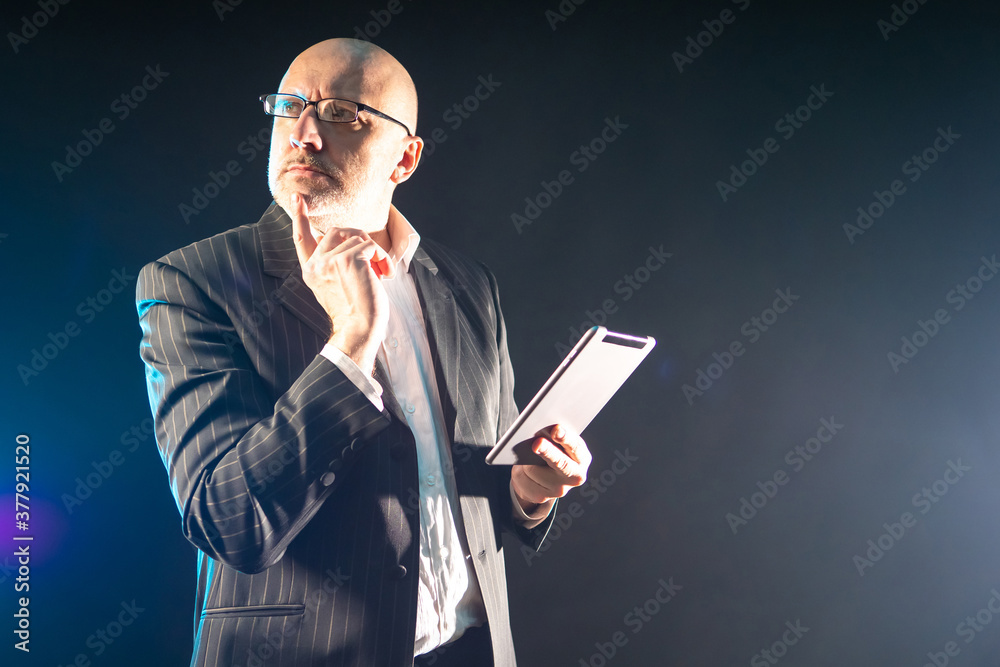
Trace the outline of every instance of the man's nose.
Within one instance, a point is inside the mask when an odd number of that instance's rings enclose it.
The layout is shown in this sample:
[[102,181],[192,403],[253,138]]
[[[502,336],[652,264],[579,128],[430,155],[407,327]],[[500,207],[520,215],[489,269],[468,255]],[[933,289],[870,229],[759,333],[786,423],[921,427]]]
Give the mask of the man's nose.
[[307,108],[303,112],[296,120],[289,136],[289,141],[293,148],[301,148],[313,151],[318,151],[322,149],[322,140],[319,128],[319,121],[314,108]]

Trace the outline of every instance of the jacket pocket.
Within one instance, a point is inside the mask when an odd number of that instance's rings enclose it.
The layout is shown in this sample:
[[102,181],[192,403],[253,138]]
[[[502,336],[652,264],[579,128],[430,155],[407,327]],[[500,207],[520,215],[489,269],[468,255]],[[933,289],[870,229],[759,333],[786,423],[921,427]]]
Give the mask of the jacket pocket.
[[267,616],[289,616],[302,615],[304,611],[304,604],[274,604],[270,605],[243,606],[233,607],[209,608],[202,611],[202,618],[248,617]]

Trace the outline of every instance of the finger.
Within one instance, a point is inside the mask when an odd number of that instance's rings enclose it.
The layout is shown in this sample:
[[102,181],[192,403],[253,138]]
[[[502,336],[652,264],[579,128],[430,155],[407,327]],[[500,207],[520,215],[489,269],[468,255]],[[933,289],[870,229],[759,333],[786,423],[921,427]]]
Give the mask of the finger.
[[352,239],[356,239],[360,241],[364,241],[368,237],[363,231],[346,228],[333,228],[323,235],[316,250],[324,253],[329,251]]
[[531,503],[538,505],[546,502],[555,496],[553,490],[545,486],[538,481],[532,478],[530,472],[532,468],[539,468],[536,466],[518,464],[513,466],[511,476],[515,493],[521,498]]
[[589,466],[592,458],[591,454],[585,442],[580,435],[573,430],[560,424],[556,424],[550,428],[548,438],[553,442],[559,445],[567,455],[575,461]]
[[292,220],[292,233],[295,249],[301,266],[304,266],[316,250],[317,242],[313,235],[306,212],[305,204],[301,195],[297,193],[292,193],[292,209],[289,213]]
[[[570,477],[568,478],[559,471],[543,465],[522,465],[523,471],[520,482],[515,491],[522,492],[521,497],[526,499],[530,498],[533,502],[540,503],[552,499],[564,497],[570,490],[582,483],[582,478]],[[512,481],[514,476],[512,471]]]
[[342,233],[342,230],[332,230],[324,235],[322,240],[317,247],[316,252],[323,255],[333,255],[343,253],[350,253],[365,245],[367,242],[363,237],[356,235]]
[[[321,252],[327,252],[344,244],[350,241],[355,241],[344,248],[348,248],[354,245],[361,245],[368,242],[375,243],[368,233],[363,230],[351,228],[331,228],[322,238],[326,240],[326,244],[322,244],[317,248]],[[383,255],[388,256],[380,246],[377,246]]]
[[377,263],[388,262],[390,259],[388,252],[380,245],[367,233],[361,230],[357,230],[359,234],[367,241],[371,243],[371,246],[365,246],[371,250],[371,255],[369,256],[369,260]]
[[348,252],[358,248],[362,249],[358,256],[359,261],[367,262],[376,276],[392,278],[395,274],[395,264],[389,254],[371,238],[369,234],[362,230],[350,228],[334,228],[324,235],[317,235],[318,244],[316,251],[323,254],[336,250],[338,252]]
[[365,272],[370,271],[377,280],[385,275],[391,276],[393,267],[392,262],[388,257],[379,261],[379,254],[385,255],[384,251],[372,240],[363,233],[350,233],[355,230],[339,230],[333,230],[327,235],[330,239],[320,243],[314,255],[321,257],[321,263],[332,263],[347,260],[350,272],[360,271]]
[[[531,448],[544,461],[548,468],[558,473],[559,481],[569,486],[577,486],[585,482],[585,475],[582,471],[580,463],[572,459],[558,446],[545,438],[537,438]],[[539,481],[543,481],[537,477],[533,477]]]

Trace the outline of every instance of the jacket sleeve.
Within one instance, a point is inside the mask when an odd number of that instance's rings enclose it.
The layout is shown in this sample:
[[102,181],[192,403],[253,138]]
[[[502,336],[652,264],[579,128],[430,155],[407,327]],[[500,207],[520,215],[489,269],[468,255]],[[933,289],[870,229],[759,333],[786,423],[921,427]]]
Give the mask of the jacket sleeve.
[[224,308],[212,300],[183,270],[162,262],[155,262],[143,268],[137,283],[137,306],[142,333],[140,355],[145,364],[148,391],[155,424],[157,444],[168,473],[171,489],[182,517],[185,537],[209,556],[245,573],[259,572],[278,561],[289,544],[317,512],[326,497],[338,486],[338,478],[350,473],[350,460],[390,422],[332,362],[318,354],[283,394],[275,395],[256,371]]

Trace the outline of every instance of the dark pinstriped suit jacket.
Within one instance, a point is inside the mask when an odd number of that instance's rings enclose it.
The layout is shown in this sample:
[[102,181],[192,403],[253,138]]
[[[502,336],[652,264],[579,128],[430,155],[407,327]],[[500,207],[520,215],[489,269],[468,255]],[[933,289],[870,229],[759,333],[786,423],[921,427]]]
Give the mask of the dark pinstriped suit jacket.
[[[137,303],[143,334],[141,345],[158,445],[181,516],[184,535],[200,549],[194,666],[316,665],[410,666],[414,644],[419,541],[416,445],[379,365],[375,372],[386,392],[381,414],[334,364],[318,354],[328,335],[328,319],[302,279],[291,236],[291,219],[274,203],[258,221],[177,250],[143,268],[138,280]],[[553,518],[530,531],[512,523],[508,468],[485,466],[484,455],[515,417],[513,379],[495,281],[484,266],[424,239],[410,265],[420,295],[440,388],[468,545],[484,597],[496,666],[514,666],[500,528],[505,526],[537,549]]]

